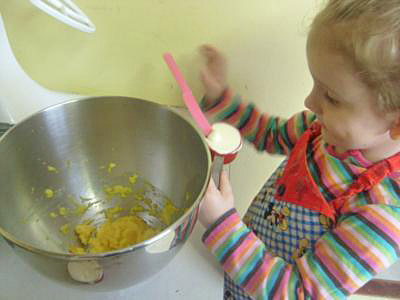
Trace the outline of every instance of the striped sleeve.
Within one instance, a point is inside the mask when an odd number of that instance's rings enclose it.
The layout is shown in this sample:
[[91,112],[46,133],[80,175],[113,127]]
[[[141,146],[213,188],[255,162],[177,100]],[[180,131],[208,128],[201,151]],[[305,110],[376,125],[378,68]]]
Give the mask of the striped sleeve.
[[272,116],[265,113],[260,113],[253,103],[248,104],[244,103],[239,95],[234,96],[231,90],[227,89],[220,98],[211,104],[204,98],[201,103],[202,109],[206,112],[207,116],[212,122],[221,121],[229,123],[239,129],[242,137],[254,145],[258,151],[266,151],[272,154],[282,154],[287,155],[294,146],[299,138],[317,117],[311,111],[304,111],[295,115],[288,119]]
[[287,263],[284,259],[270,255],[264,244],[241,220],[237,212],[233,209],[228,212],[207,230],[203,237],[203,242],[221,264],[226,273],[254,299],[345,299],[368,281],[379,272],[387,268],[400,257],[400,208],[381,205],[367,205],[359,208],[348,215],[342,217],[335,229],[325,234],[301,257],[297,259],[294,265]]

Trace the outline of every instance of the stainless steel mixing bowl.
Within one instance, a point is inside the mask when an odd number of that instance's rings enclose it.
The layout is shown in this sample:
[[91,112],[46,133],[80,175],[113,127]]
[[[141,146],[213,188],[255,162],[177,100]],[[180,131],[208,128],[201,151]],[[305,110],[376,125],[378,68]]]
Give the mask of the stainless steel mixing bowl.
[[[0,233],[20,257],[43,275],[69,286],[98,290],[113,290],[127,287],[146,279],[158,272],[173,258],[187,239],[196,220],[199,203],[209,182],[211,161],[208,148],[203,136],[191,123],[172,110],[152,102],[124,97],[99,97],[68,102],[53,106],[31,116],[10,129],[0,140]],[[137,173],[166,194],[178,208],[182,208],[176,221],[154,237],[132,247],[102,254],[77,256],[67,252],[73,237],[72,229],[67,235],[60,232],[60,226],[67,223],[72,227],[110,207],[110,201],[105,200],[104,185],[120,180],[123,175]],[[83,269],[87,261],[94,262],[104,274],[102,281],[90,285],[79,283],[72,279],[67,270],[71,263],[82,263]],[[49,213],[63,207],[72,208],[71,196],[79,203],[92,204],[83,216],[71,215],[52,218]],[[44,192],[47,188],[54,191],[54,196],[48,199]],[[111,162],[116,165],[110,173],[107,167]],[[49,165],[57,170],[48,169]]]

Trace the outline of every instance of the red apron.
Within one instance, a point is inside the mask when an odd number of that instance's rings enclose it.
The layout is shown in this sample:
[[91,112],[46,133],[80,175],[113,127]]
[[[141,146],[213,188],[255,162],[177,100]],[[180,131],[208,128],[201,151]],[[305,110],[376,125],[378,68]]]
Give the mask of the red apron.
[[307,163],[306,154],[309,143],[321,133],[321,123],[315,122],[301,137],[292,150],[282,176],[277,180],[276,199],[298,205],[320,213],[328,217],[335,223],[338,216],[345,202],[354,195],[371,188],[382,180],[396,170],[400,170],[400,152],[389,158],[381,161],[373,165],[359,175],[345,192],[336,198],[329,202],[325,200],[318,187],[314,181],[308,168]]

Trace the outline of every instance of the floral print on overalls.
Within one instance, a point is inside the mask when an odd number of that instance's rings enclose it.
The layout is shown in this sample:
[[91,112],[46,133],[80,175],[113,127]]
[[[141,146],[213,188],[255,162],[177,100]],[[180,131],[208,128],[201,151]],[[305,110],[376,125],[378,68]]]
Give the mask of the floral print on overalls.
[[288,229],[288,221],[286,217],[290,216],[290,211],[287,205],[281,208],[279,206],[275,205],[272,203],[270,203],[268,208],[265,213],[265,218],[267,222],[270,226],[274,226],[278,227],[282,231],[287,231]]

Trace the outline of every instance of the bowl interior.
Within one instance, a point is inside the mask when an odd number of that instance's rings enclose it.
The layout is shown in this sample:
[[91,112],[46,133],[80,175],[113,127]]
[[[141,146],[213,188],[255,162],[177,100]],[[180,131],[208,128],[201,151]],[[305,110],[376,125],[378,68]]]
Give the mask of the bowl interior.
[[[72,230],[74,226],[88,219],[94,219],[96,223],[104,220],[104,211],[117,205],[128,209],[135,204],[135,195],[146,187],[151,186],[161,195],[169,198],[175,206],[181,209],[175,219],[179,218],[187,208],[191,208],[205,187],[209,175],[210,157],[206,144],[199,132],[188,122],[175,113],[157,104],[141,100],[122,97],[100,97],[70,102],[51,107],[32,116],[18,124],[0,140],[0,228],[18,239],[35,247],[49,251],[65,253],[76,238]],[[106,191],[107,187],[117,186],[129,187],[133,190],[125,198],[118,196],[110,198]],[[129,181],[138,174],[135,184]]]

